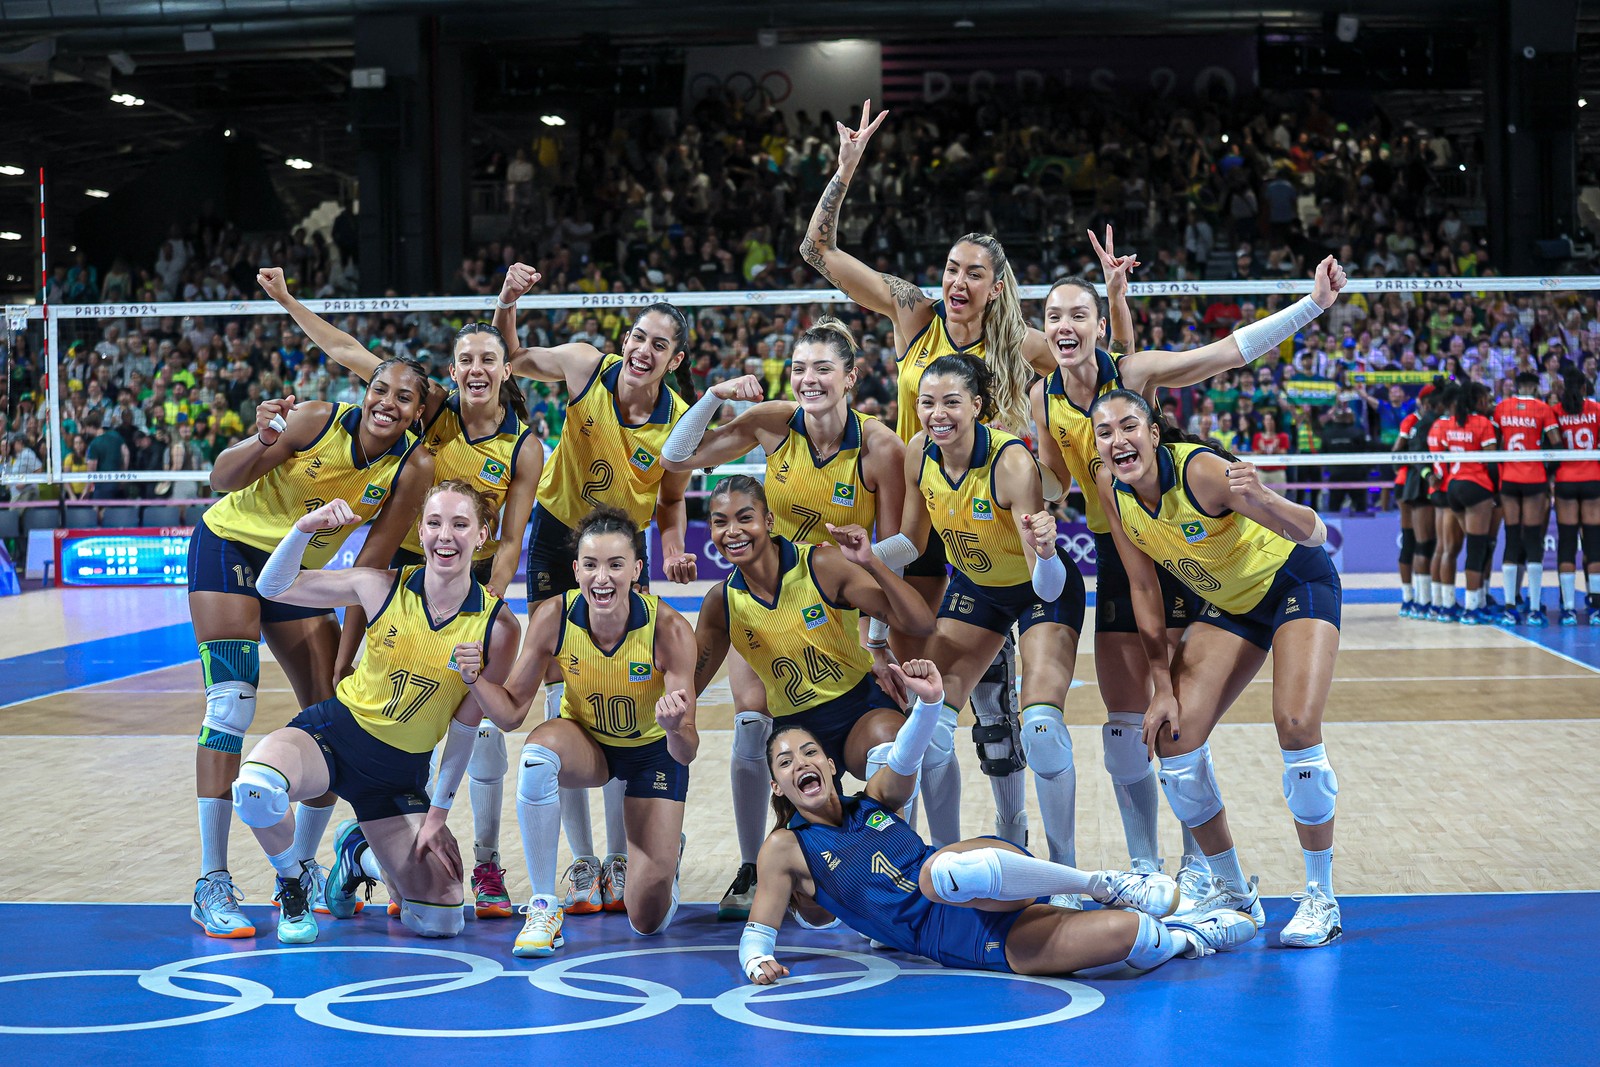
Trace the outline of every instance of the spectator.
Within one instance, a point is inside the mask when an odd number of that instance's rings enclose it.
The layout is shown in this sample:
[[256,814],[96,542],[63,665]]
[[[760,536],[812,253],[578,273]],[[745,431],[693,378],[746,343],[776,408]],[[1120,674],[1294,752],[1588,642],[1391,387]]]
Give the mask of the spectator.
[[[87,452],[90,473],[122,472],[130,469],[129,446],[116,428],[90,421],[85,424],[93,436]],[[114,482],[101,481],[93,483],[91,495],[96,501],[117,499],[121,497],[120,486]]]

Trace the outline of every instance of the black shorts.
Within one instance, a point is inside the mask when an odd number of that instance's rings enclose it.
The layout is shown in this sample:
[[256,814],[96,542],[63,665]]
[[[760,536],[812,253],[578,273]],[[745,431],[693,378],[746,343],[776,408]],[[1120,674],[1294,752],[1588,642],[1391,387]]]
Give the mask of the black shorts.
[[1581,501],[1587,501],[1600,499],[1600,481],[1583,481],[1581,482],[1556,482],[1554,488],[1554,494],[1557,499]]
[[[390,563],[390,568],[398,570],[408,566],[421,566],[425,564],[425,558],[420,554],[401,547],[395,551]],[[473,577],[481,584],[487,586],[490,581],[494,561],[491,557],[474,563],[472,570]]]
[[1549,493],[1549,482],[1524,482],[1502,481],[1500,485],[1500,496],[1521,499],[1531,498]]
[[1445,509],[1449,507],[1448,499],[1446,490],[1441,488],[1434,488],[1427,493],[1427,502],[1432,506],[1439,509]]
[[329,790],[349,802],[360,822],[428,812],[430,804],[427,791],[431,752],[412,753],[393,747],[365,730],[336,696],[304,710],[287,725],[306,731],[320,747],[329,773]]
[[1427,483],[1417,468],[1413,467],[1407,470],[1405,478],[1398,490],[1397,497],[1399,502],[1416,505],[1427,503],[1428,495]]
[[598,743],[606,759],[610,777],[626,782],[625,796],[685,801],[689,776],[688,767],[678,762],[669,754],[666,740],[662,738],[645,745],[633,747],[614,746]]
[[953,569],[938,618],[950,618],[1004,635],[1016,624],[1020,633],[1039,623],[1061,623],[1081,633],[1085,611],[1086,593],[1082,577],[1075,564],[1058,544],[1056,553],[1066,568],[1066,582],[1060,596],[1048,603],[1040,602],[1030,581],[1002,587],[981,586],[971,580],[958,568]]
[[272,553],[222,537],[208,527],[203,518],[195,525],[190,537],[187,566],[188,592],[219,592],[251,597],[259,602],[260,622],[266,624],[315,618],[331,613],[332,608],[293,606],[261,597],[256,589],[256,579]]
[[901,710],[892,697],[882,689],[875,676],[869,672],[849,691],[835,698],[797,712],[776,718],[775,726],[800,726],[816,738],[825,755],[834,762],[841,776],[846,769],[845,748],[849,734],[859,720],[869,712],[878,708]]
[[[561,595],[578,587],[574,569],[577,557],[573,529],[554,517],[549,511],[536,503],[531,513],[526,577],[529,610],[544,600]],[[642,530],[635,544],[640,558],[644,562],[636,588],[647,592],[649,584],[649,564]]]
[[[1110,633],[1137,633],[1129,580],[1111,533],[1093,534],[1096,546],[1096,631]],[[1196,618],[1204,600],[1164,569],[1156,567],[1166,613],[1166,624],[1169,629],[1182,629]]]
[[905,567],[904,578],[923,577],[946,578],[950,573],[943,541],[936,531],[930,531],[925,550],[918,558]]
[[1283,564],[1273,582],[1257,605],[1246,612],[1233,614],[1206,603],[1197,621],[1229,631],[1265,650],[1270,650],[1276,630],[1284,624],[1308,618],[1322,619],[1340,628],[1342,611],[1342,582],[1323,547],[1297,546]]
[[1494,493],[1473,481],[1457,480],[1450,484],[1447,494],[1448,505],[1452,511],[1463,510],[1493,499]]

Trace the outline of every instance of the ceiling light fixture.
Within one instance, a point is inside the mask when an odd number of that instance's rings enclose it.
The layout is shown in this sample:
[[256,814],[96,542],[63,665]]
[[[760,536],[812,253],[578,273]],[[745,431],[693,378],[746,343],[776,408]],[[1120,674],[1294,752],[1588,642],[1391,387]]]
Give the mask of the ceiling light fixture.
[[552,127],[566,126],[566,120],[561,116],[554,114],[546,114],[541,117],[541,121],[544,125]]
[[298,157],[291,157],[285,160],[285,164],[293,169],[300,170],[308,170],[312,168],[313,164],[305,160]]
[[110,192],[100,189],[94,188],[86,189],[86,195],[93,198],[104,199],[110,196]]
[[142,106],[145,102],[145,100],[129,93],[119,93],[111,96],[111,101],[130,107]]
[[0,165],[0,175],[13,176],[19,176],[24,174],[24,169],[13,165]]
[[13,241],[17,241],[21,239],[21,235],[13,231],[0,231],[0,240]]

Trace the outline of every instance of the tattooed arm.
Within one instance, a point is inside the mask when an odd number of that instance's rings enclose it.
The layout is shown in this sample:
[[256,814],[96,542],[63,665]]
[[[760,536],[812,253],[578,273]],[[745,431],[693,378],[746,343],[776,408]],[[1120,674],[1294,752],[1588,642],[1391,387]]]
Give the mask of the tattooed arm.
[[914,283],[877,271],[837,247],[839,217],[845,193],[864,153],[867,141],[888,112],[882,112],[870,121],[870,101],[864,104],[861,129],[855,131],[839,123],[840,141],[838,170],[823,192],[799,248],[802,258],[833,286],[864,307],[891,316],[900,337],[913,337],[932,317],[932,303]]

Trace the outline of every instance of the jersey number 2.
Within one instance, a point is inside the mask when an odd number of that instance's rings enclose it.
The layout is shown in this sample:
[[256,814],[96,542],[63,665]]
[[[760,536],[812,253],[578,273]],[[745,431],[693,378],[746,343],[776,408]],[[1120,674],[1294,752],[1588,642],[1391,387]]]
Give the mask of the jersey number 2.
[[590,469],[591,479],[582,485],[579,495],[594,508],[605,506],[605,502],[599,498],[599,494],[606,492],[613,485],[614,475],[612,466],[606,460],[595,460]]

